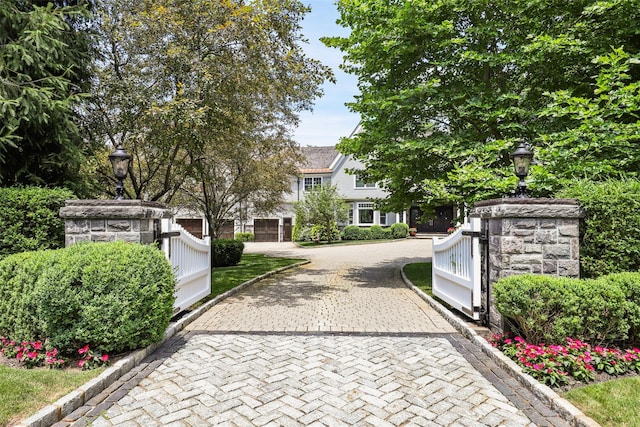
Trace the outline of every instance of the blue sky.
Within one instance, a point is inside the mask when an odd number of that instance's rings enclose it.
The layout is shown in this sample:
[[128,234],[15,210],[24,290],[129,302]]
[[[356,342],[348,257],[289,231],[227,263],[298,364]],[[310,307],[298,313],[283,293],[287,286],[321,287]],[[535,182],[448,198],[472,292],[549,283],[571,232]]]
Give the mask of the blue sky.
[[359,121],[359,115],[350,112],[344,104],[353,100],[354,95],[358,94],[357,85],[357,80],[354,76],[344,73],[338,68],[342,61],[342,55],[341,51],[324,46],[318,39],[324,36],[338,36],[348,34],[348,30],[335,23],[339,16],[333,0],[303,0],[303,4],[310,5],[312,11],[306,15],[302,25],[302,32],[305,38],[309,40],[309,44],[302,45],[304,49],[311,58],[319,60],[325,65],[331,67],[336,77],[336,84],[330,83],[323,85],[324,95],[316,100],[313,112],[305,112],[300,115],[300,126],[294,131],[294,139],[302,146],[312,145],[317,146],[336,145],[341,137],[349,136],[356,127]]

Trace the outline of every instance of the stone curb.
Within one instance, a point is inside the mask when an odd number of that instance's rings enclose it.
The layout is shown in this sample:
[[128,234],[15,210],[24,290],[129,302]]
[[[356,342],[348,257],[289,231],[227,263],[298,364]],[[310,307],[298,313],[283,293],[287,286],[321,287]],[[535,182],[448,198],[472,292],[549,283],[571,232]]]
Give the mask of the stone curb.
[[561,417],[575,427],[602,427],[597,422],[583,413],[568,401],[560,396],[549,387],[539,382],[523,372],[520,366],[486,341],[464,322],[445,307],[413,284],[405,275],[403,266],[401,270],[402,278],[406,285],[410,288],[441,315],[468,340],[478,347],[500,367],[516,378],[519,382],[543,402],[558,412]]
[[282,267],[264,274],[241,284],[209,301],[169,326],[165,332],[163,339],[159,343],[152,344],[143,349],[134,352],[114,364],[97,377],[93,379],[27,418],[18,423],[14,427],[48,427],[64,419],[68,415],[85,404],[89,400],[100,393],[124,375],[140,364],[143,360],[176,334],[198,318],[216,304],[257,282],[281,272],[310,263],[310,261],[306,260],[294,264]]

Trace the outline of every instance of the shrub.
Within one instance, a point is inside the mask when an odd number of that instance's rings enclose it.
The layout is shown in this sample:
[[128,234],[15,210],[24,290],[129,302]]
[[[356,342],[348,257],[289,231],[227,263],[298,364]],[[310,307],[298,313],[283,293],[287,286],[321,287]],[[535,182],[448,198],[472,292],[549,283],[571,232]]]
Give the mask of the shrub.
[[309,242],[312,240],[311,235],[311,227],[307,226],[303,227],[302,227],[298,229],[297,237],[293,240],[296,241],[305,242]]
[[161,340],[172,315],[175,286],[175,278],[171,266],[161,251],[154,247],[122,242],[78,244],[68,248],[55,251],[25,253],[12,256],[0,262],[0,274],[6,273],[16,261],[25,261],[29,267],[13,277],[14,284],[21,284],[20,291],[3,281],[0,285],[2,292],[11,294],[15,305],[8,311],[0,311],[1,333],[19,339],[40,339],[57,348],[64,354],[72,354],[80,347],[87,344],[101,352],[118,352],[136,349]]
[[626,273],[617,273],[604,276],[599,280],[605,280],[620,287],[625,297],[625,308],[626,312],[625,317],[629,324],[629,335],[628,342],[630,346],[640,347],[640,273],[636,272],[628,272]]
[[35,252],[24,252],[8,256],[0,261],[0,336],[10,336],[18,341],[27,341],[35,339],[44,339],[38,326],[38,320],[36,316],[37,306],[33,306],[28,297],[34,293],[36,288],[38,279],[46,268],[55,268],[61,255],[59,249]]
[[340,232],[336,223],[334,222],[329,230],[327,230],[327,227],[321,224],[317,224],[311,227],[311,239],[316,242],[323,241],[336,241],[340,239]]
[[392,237],[396,239],[405,238],[409,235],[409,227],[407,224],[401,223],[393,223],[390,228],[392,235]]
[[211,249],[212,257],[212,267],[224,267],[237,265],[240,261],[244,248],[244,244],[238,240],[226,239],[213,240]]
[[360,228],[359,231],[358,236],[358,240],[371,240],[371,232],[369,228]]
[[383,229],[380,225],[372,225],[369,229],[370,231],[372,241],[373,240],[378,240],[383,239],[386,237]]
[[358,240],[360,235],[360,228],[354,225],[350,225],[345,227],[342,231],[341,236],[342,240]]
[[2,233],[0,239],[0,258],[10,254],[28,251],[59,248],[64,247],[65,238],[64,231],[64,221],[59,216],[59,209],[64,206],[66,200],[76,198],[71,191],[64,189],[52,189],[33,187],[23,188],[0,188],[0,229]]
[[580,251],[582,277],[592,278],[611,273],[640,270],[640,216],[638,212],[640,208],[640,181],[628,179],[624,180],[596,183],[589,181],[579,181],[558,193],[558,197],[576,198],[585,212],[585,216],[581,222]]
[[625,318],[626,310],[624,295],[620,287],[607,280],[582,280],[549,276],[519,275],[499,280],[494,286],[494,294],[497,308],[516,331],[521,334],[526,341],[536,345],[544,342],[557,343],[562,342],[568,336],[587,342],[600,344],[604,342],[613,343],[626,342],[629,326]]
[[254,233],[248,232],[240,232],[235,234],[235,240],[237,240],[243,242],[253,242],[255,241],[255,237]]

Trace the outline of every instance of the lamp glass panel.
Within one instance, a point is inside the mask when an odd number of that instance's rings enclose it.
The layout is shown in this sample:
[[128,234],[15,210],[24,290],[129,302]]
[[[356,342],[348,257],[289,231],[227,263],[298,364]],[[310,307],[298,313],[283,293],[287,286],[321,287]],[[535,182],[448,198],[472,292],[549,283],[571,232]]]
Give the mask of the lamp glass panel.
[[128,170],[129,158],[112,158],[112,163],[114,174],[118,179],[123,179],[126,175]]
[[515,172],[516,176],[521,177],[527,176],[531,162],[531,158],[527,156],[514,156],[513,160],[514,164]]

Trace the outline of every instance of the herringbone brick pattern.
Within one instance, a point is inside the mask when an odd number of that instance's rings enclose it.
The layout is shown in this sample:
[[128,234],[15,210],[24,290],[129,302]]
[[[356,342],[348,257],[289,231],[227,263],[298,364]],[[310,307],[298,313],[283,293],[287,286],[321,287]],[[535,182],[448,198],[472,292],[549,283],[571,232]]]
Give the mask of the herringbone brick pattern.
[[503,426],[569,426],[555,412],[543,404],[452,328],[446,320],[405,286],[400,276],[400,266],[409,262],[420,262],[430,255],[429,241],[408,240],[385,244],[323,248],[308,250],[282,244],[267,246],[260,244],[248,245],[247,249],[275,255],[311,259],[309,266],[261,282],[214,306],[165,344],[139,366],[61,421],[54,427],[115,426]]
[[445,337],[328,336],[238,335],[229,334],[217,335],[202,334],[191,337],[183,347],[166,360],[152,373],[91,424],[96,427],[105,426],[213,425],[218,426],[335,426],[351,425],[374,426],[533,426],[530,420],[463,358]]

